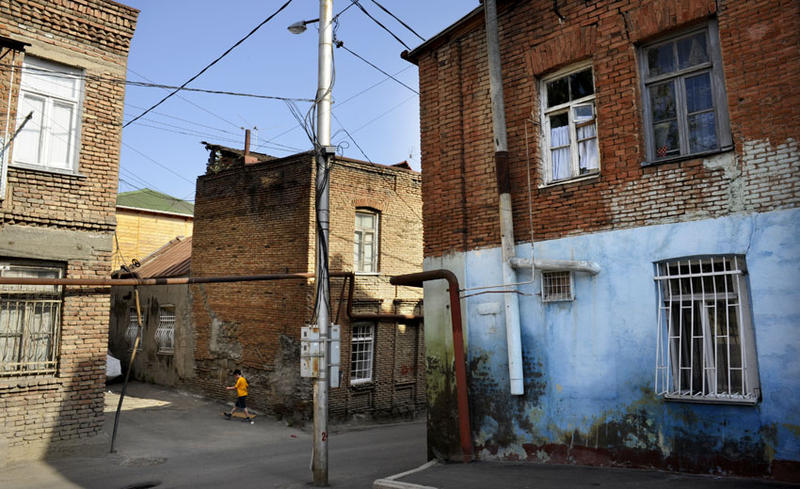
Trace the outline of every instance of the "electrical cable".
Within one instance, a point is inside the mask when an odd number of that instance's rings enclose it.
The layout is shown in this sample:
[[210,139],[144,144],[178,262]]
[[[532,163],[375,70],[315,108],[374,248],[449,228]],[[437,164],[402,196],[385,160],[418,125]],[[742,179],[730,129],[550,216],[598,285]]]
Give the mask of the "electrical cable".
[[421,36],[404,22],[396,16],[386,8],[375,0],[371,0],[372,2],[393,18],[411,32],[418,37],[421,41],[425,42],[427,40]]
[[[238,129],[239,127],[238,125],[226,119],[212,111],[196,103],[180,94],[175,95],[182,100],[195,107],[201,110]],[[154,81],[130,68],[128,68],[128,71],[150,82]],[[143,106],[141,109],[142,110],[146,109]]]
[[375,23],[388,33],[408,50],[412,49],[389,29],[385,26],[368,12],[361,4],[358,0],[354,0],[353,3],[355,3],[363,13]]
[[214,65],[242,43],[289,5],[294,0],[287,0],[282,6],[258,25],[245,36],[228,49],[221,55],[176,89],[146,110],[122,127],[126,127],[146,114],[150,111],[154,109],[186,86],[197,78]]
[[[76,75],[72,73],[50,70],[34,67],[22,67],[20,71],[39,73],[60,78],[64,78],[108,82],[146,88],[157,88],[171,90],[182,90],[188,92],[192,92],[253,98],[275,100],[293,100],[307,102],[312,102],[312,99],[279,96],[211,89],[183,87],[152,82],[143,82],[120,78],[106,77],[99,75],[86,74]],[[8,65],[0,64],[4,71],[12,65]]]
[[363,61],[372,67],[403,86],[417,95],[419,95],[419,92],[388,73],[369,61],[359,55],[344,45],[344,41],[338,41],[335,43],[337,48],[342,48]]

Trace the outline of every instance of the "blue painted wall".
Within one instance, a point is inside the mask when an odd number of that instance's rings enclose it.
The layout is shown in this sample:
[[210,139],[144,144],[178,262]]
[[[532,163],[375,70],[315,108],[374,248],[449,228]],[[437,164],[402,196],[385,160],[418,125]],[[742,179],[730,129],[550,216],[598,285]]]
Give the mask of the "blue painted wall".
[[[615,463],[714,473],[768,474],[787,462],[795,471],[800,457],[800,210],[783,211],[623,230],[536,243],[535,256],[541,259],[583,259],[597,262],[603,269],[597,276],[575,273],[575,302],[541,303],[539,273],[531,284],[521,285],[520,309],[525,380],[525,396],[509,396],[502,295],[494,294],[476,295],[464,300],[467,327],[471,417],[475,442],[480,458],[609,464]],[[746,256],[762,399],[756,406],[716,405],[667,401],[653,394],[657,327],[653,261],[705,254],[740,254]],[[468,288],[501,283],[500,249],[475,251],[438,262],[438,266],[454,265]],[[530,245],[519,245],[516,256],[530,257]],[[519,280],[531,280],[531,273],[522,271]],[[426,328],[448,327],[426,322]]]

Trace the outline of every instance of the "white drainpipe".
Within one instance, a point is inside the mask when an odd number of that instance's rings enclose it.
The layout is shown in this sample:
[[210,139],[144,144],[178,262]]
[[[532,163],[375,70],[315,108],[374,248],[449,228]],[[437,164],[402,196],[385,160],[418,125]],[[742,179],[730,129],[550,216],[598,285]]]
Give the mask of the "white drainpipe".
[[[496,5],[495,0],[484,0],[486,32],[494,142],[496,171],[499,200],[499,216],[501,236],[502,264],[501,264],[504,289],[508,290],[518,283],[515,268],[530,269],[532,276],[535,268],[547,270],[568,270],[593,274],[599,273],[600,267],[596,263],[583,260],[534,260],[515,257],[515,246],[509,172],[507,137],[503,94]],[[503,294],[504,302],[510,385],[510,394],[515,395],[524,395],[524,386],[522,368],[522,353],[518,294],[512,292]]]
[[[499,46],[496,9],[495,0],[484,1],[490,86],[497,181],[499,197],[499,213],[502,255],[502,273],[504,286],[509,287],[517,282],[516,273],[511,264],[511,259],[515,257],[513,220],[508,169],[508,153]],[[522,367],[522,355],[518,296],[514,293],[505,293],[504,299],[510,385],[511,395],[520,395],[524,394]]]

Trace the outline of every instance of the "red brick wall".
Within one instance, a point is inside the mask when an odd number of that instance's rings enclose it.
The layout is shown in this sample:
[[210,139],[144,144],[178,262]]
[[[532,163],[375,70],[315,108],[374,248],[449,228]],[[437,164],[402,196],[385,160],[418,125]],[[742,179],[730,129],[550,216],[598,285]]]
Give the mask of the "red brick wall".
[[[8,172],[8,190],[0,207],[0,236],[4,257],[45,259],[64,263],[67,278],[100,278],[109,276],[111,269],[111,241],[115,224],[114,216],[124,95],[124,86],[106,81],[86,80],[81,119],[81,134],[78,175],[65,175],[11,167]],[[32,377],[1,377],[0,385],[0,464],[11,458],[38,456],[73,443],[83,443],[102,429],[109,306],[108,289],[66,289],[62,310],[59,364],[56,375]],[[0,35],[31,44],[26,50],[36,56],[84,68],[86,74],[114,78],[124,77],[128,51],[139,11],[117,3],[101,0],[66,1],[4,0],[0,2]],[[0,112],[4,129],[11,74],[9,67],[3,65],[0,69]],[[13,128],[20,75],[16,70],[11,105],[11,123]],[[39,242],[22,244],[17,238],[41,232]],[[19,67],[24,56],[17,55],[16,62]],[[1,62],[8,64],[12,58],[9,54]]]
[[[549,0],[522,2],[500,2],[499,24],[516,239],[530,241],[526,167],[530,163],[535,239],[542,240],[583,233],[722,216],[736,211],[766,211],[800,205],[797,137],[800,132],[800,83],[800,4],[790,1],[663,0],[610,2],[561,1],[558,8],[566,21],[560,23]],[[426,256],[438,256],[453,251],[499,246],[498,203],[493,165],[492,128],[482,14],[419,54],[422,155]],[[735,152],[725,164],[699,158],[643,168],[644,146],[636,50],[639,43],[716,16],[718,20],[723,66]],[[538,77],[584,59],[591,59],[594,70],[601,170],[600,178],[539,188],[543,182],[540,163]],[[526,157],[526,127],[531,161]]]
[[[315,263],[314,162],[310,153],[246,166],[235,164],[230,168],[199,178],[196,198],[192,258],[192,276],[301,272],[313,272]],[[214,397],[230,400],[232,395],[222,389],[233,382],[228,372],[241,367],[251,386],[248,398],[252,404],[264,410],[293,417],[309,415],[311,403],[311,382],[299,377],[299,329],[313,320],[314,280],[299,280],[265,283],[192,286],[194,324],[196,339],[196,377],[188,381]],[[415,172],[337,158],[331,172],[330,269],[350,271],[353,267],[353,238],[356,207],[369,207],[380,211],[380,273],[356,277],[356,312],[389,312],[412,313],[421,298],[421,290],[398,290],[388,283],[388,275],[421,270],[420,175]],[[406,331],[414,344],[413,352],[404,342],[398,358],[394,323],[380,323],[377,334],[374,382],[353,389],[345,388],[331,390],[330,406],[333,416],[361,411],[387,413],[414,412],[424,404],[423,373],[419,367],[421,344],[411,326]],[[343,385],[349,387],[350,331],[346,316],[346,303],[340,301],[344,280],[338,277],[331,280],[332,318],[342,326]],[[395,380],[395,363],[400,356],[405,370],[404,378]],[[413,355],[415,367],[408,366],[408,355]]]

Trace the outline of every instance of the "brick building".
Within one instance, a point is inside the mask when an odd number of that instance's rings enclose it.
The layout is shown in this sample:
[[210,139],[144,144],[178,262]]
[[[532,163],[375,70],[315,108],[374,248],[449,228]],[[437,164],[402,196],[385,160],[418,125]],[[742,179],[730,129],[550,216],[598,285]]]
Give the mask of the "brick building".
[[122,264],[128,265],[133,260],[141,261],[177,237],[190,237],[192,233],[193,207],[192,203],[149,189],[139,190],[121,193],[117,196],[116,215],[117,223],[113,254],[113,270],[118,269]]
[[[207,144],[211,154],[208,172],[199,178],[196,193],[191,275],[196,277],[314,272],[315,259],[314,165],[312,152],[278,159]],[[313,280],[192,285],[196,377],[187,380],[214,397],[231,400],[224,387],[232,382],[230,372],[241,367],[250,384],[249,401],[267,411],[299,417],[311,414],[311,381],[299,377],[299,329],[312,321],[315,288]],[[390,286],[388,279],[391,275],[420,271],[422,261],[420,175],[405,164],[385,166],[336,156],[331,169],[330,204],[330,270],[355,272],[352,312],[356,314],[390,313],[421,316],[421,290]],[[332,320],[341,326],[341,387],[330,390],[330,415],[340,417],[362,412],[378,416],[412,415],[424,406],[422,324],[418,319],[401,325],[394,321],[371,319],[348,320],[349,282],[335,277],[331,279]]]
[[[163,285],[138,286],[142,329],[139,348],[135,357],[131,375],[138,380],[171,386],[179,384],[181,379],[192,376],[194,366],[193,331],[191,325],[191,298],[188,284]],[[134,286],[112,286],[108,341],[110,353],[122,362],[123,370],[127,368],[138,331],[135,290]],[[142,259],[138,267],[132,266],[128,269],[135,273],[135,277],[143,279],[188,277],[191,263],[192,238],[177,237],[148,256]],[[113,278],[134,278],[134,273],[123,270],[114,272]]]
[[[486,32],[483,5],[404,57],[419,66],[424,216],[424,269],[452,269],[465,288],[503,286],[503,267],[515,268],[517,294],[476,294],[464,299],[472,434],[478,458],[564,463],[646,466],[707,473],[759,475],[789,480],[800,479],[800,347],[798,277],[800,270],[800,150],[800,4],[791,1],[661,0],[594,1],[500,1],[498,7],[499,45],[508,139],[508,169],[516,260],[502,258],[496,170]],[[459,458],[449,330],[445,290],[426,285],[426,354],[428,358],[429,453],[444,458]],[[519,331],[522,356],[509,359],[506,332]],[[504,295],[518,298],[518,322],[503,312]],[[515,367],[520,370],[522,394],[511,394]]]
[[[107,0],[79,0],[68,2],[20,0],[2,3],[0,10],[0,132],[5,146],[19,129],[17,136],[3,154],[0,199],[0,273],[5,277],[27,277],[106,278],[110,273],[124,90],[124,85],[109,80],[125,78],[128,51],[139,11]],[[102,426],[109,296],[94,290],[48,286],[7,285],[0,287],[0,464],[18,458],[38,456],[72,446],[86,446],[98,441]]]

